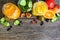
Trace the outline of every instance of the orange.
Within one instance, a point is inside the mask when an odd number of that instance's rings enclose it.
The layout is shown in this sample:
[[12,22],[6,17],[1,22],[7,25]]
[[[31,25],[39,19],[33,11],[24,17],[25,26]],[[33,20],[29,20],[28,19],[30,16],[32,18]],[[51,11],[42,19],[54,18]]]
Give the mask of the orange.
[[5,16],[10,19],[15,19],[19,18],[19,17],[21,13],[21,11],[15,4],[11,3],[7,3],[3,5],[2,11]]
[[47,4],[43,1],[40,1],[35,3],[34,2],[32,14],[36,16],[40,16],[44,15],[44,14],[48,9],[48,8]]
[[51,19],[55,17],[55,13],[51,10],[49,10],[45,13],[44,17],[48,19]]

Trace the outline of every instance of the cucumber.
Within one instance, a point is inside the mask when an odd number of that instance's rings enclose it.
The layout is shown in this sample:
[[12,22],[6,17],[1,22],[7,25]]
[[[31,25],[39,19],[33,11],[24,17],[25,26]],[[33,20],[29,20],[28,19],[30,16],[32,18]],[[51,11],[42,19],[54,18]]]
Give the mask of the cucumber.
[[18,5],[22,12],[26,13],[27,12],[31,11],[32,9],[32,0],[19,0],[18,3]]
[[10,26],[10,23],[6,21],[4,17],[3,16],[0,20],[1,24],[7,27]]
[[31,8],[32,8],[32,2],[31,0],[28,4],[28,7]]
[[55,17],[50,21],[52,22],[56,22],[57,20],[60,16],[60,14],[58,12]]
[[5,21],[5,18],[3,16],[0,20],[0,22],[2,25]]
[[21,22],[19,20],[15,20],[14,23],[15,27],[16,26]]
[[58,17],[60,17],[60,14],[58,13],[55,15]]
[[10,23],[6,21],[7,22],[5,22],[1,25],[7,26],[5,27],[10,27]]
[[23,5],[22,7],[19,3],[18,5],[21,10],[21,11],[25,13],[26,11],[26,10]]
[[28,11],[27,12],[31,10],[31,8],[26,10]]
[[21,0],[20,4],[21,6],[25,6],[26,4],[26,0]]
[[50,21],[52,22],[56,22],[58,18],[56,17],[55,17]]

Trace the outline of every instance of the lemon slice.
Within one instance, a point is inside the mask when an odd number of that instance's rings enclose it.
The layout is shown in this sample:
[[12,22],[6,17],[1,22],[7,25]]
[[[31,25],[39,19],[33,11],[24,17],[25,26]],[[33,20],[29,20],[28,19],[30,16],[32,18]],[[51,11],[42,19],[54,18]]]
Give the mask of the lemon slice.
[[39,16],[44,15],[44,14],[48,9],[48,8],[47,4],[43,1],[39,1],[39,2],[34,3],[33,8],[33,15]]

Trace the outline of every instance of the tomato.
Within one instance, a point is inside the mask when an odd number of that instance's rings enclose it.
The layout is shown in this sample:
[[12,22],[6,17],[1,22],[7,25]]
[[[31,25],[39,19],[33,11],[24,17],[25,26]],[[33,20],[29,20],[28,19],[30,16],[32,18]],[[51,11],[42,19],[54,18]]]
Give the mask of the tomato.
[[46,0],[46,2],[48,6],[48,8],[54,8],[55,4],[55,1],[53,0]]

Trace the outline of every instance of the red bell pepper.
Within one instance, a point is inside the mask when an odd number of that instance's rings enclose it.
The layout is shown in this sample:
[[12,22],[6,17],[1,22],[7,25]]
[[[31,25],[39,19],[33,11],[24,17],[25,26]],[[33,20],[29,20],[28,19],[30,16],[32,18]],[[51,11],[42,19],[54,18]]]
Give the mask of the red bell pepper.
[[48,8],[54,8],[55,4],[55,1],[53,0],[45,0],[48,6]]

